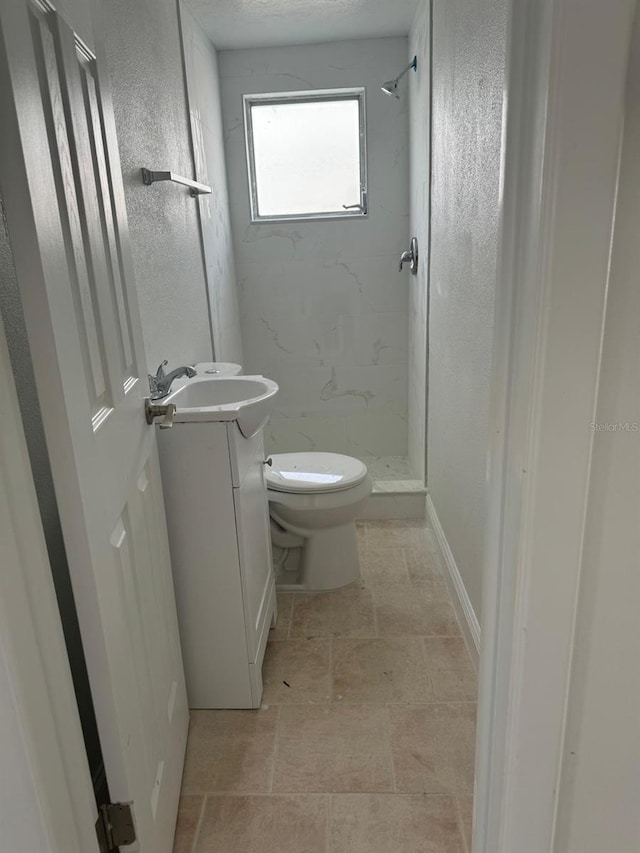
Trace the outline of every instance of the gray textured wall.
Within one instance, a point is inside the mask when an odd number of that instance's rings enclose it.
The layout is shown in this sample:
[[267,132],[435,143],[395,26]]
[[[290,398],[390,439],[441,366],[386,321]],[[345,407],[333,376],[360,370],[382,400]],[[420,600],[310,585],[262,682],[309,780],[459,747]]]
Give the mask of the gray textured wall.
[[429,336],[428,489],[476,613],[480,619],[489,404],[498,226],[498,201],[505,49],[506,0],[434,0],[433,17],[432,255],[431,260]]
[[154,369],[163,358],[169,358],[170,366],[212,359],[212,348],[206,285],[197,204],[184,187],[164,182],[147,188],[141,183],[140,168],[171,170],[188,177],[194,177],[176,0],[104,0],[99,4],[103,22],[102,30],[112,82],[114,104],[145,349],[149,367]]
[[229,205],[220,96],[217,52],[187,8],[181,4],[181,17],[187,86],[197,179],[211,186],[213,191],[210,195],[202,195],[198,201],[204,253],[211,304],[213,305],[212,320],[214,348],[216,361],[228,361],[243,364],[243,357],[237,284]]

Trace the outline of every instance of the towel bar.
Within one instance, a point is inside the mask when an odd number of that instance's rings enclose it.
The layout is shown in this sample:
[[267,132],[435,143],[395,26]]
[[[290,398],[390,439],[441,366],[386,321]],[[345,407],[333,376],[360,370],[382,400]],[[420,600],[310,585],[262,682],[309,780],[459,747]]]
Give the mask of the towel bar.
[[144,168],[141,169],[143,183],[148,186],[159,181],[170,181],[188,187],[192,196],[195,197],[202,194],[208,194],[212,193],[212,188],[206,185],[178,175],[170,171],[155,171]]

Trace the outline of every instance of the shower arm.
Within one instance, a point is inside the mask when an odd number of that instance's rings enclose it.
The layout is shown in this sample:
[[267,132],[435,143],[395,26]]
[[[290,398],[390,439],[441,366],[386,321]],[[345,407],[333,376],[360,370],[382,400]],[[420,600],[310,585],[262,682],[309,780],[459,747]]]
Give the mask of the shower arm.
[[395,79],[396,84],[411,68],[417,71],[417,56],[414,56],[412,60],[408,65]]

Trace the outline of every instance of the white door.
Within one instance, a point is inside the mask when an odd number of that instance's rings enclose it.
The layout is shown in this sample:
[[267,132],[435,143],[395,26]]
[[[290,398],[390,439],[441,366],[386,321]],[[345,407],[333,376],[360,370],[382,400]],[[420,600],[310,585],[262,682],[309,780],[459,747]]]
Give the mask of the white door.
[[171,852],[188,722],[187,709],[154,428],[146,424],[143,408],[147,380],[128,240],[121,173],[106,75],[91,49],[93,34],[76,33],[46,0],[13,0],[0,4],[0,181],[24,310],[108,780],[113,801],[133,801],[140,849],[144,853]]

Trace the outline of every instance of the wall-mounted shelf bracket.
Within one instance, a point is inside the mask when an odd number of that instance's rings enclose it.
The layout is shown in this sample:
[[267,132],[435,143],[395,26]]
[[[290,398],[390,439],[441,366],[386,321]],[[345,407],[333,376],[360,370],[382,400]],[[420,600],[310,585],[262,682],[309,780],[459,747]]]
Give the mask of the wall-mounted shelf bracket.
[[212,193],[212,188],[206,185],[178,175],[170,171],[155,171],[144,168],[141,169],[143,183],[148,186],[155,182],[164,181],[170,181],[185,186],[189,188],[191,196],[196,197],[202,194],[208,194]]

